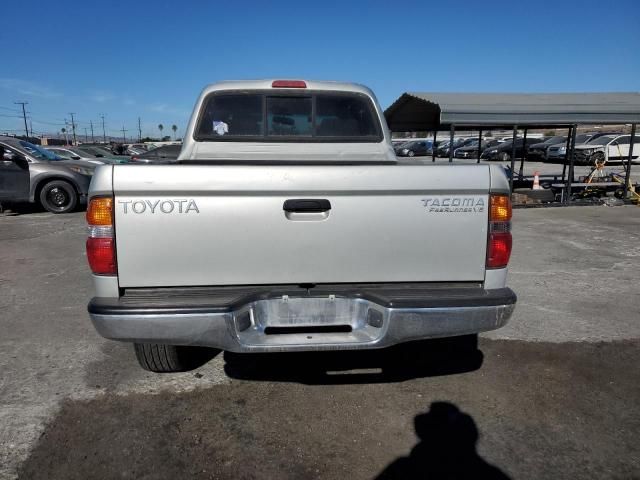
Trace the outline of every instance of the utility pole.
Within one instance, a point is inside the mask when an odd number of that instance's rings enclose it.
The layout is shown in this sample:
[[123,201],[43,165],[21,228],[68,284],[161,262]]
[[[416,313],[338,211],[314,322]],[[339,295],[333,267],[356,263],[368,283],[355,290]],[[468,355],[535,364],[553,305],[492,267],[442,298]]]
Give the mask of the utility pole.
[[88,141],[87,127],[84,127],[85,135],[85,143],[89,142]]
[[64,119],[65,127],[65,145],[67,146],[69,145],[68,136],[68,123],[66,118]]
[[123,134],[123,143],[126,143],[126,132],[129,131],[125,129],[123,125],[121,132],[122,130]]
[[139,133],[138,142],[141,142],[141,134],[142,136],[141,127],[141,120],[139,116],[138,118],[138,129]]
[[32,120],[30,117],[29,121],[31,136],[32,137],[34,136],[33,131]]
[[27,126],[26,114],[25,105],[29,103],[27,102],[14,102],[14,104],[18,104],[22,105],[23,116],[25,129],[26,136],[29,137],[29,132]]
[[102,123],[103,135],[103,142],[106,143],[106,139],[105,128],[104,114],[101,114]]
[[90,120],[90,127],[91,131],[92,143],[95,143],[94,136],[94,132],[93,127],[92,120]]
[[71,118],[72,129],[73,137],[73,144],[76,145],[77,145],[76,131],[76,126],[74,118],[74,114],[76,114],[70,112]]

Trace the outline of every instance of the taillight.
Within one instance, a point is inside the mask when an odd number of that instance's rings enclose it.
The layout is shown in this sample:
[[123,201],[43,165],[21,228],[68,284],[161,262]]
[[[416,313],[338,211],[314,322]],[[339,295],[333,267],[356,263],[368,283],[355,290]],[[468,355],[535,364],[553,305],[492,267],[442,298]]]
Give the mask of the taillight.
[[502,268],[506,267],[509,261],[512,248],[511,224],[512,210],[511,200],[509,195],[493,194],[490,197],[489,226],[486,266],[488,268]]
[[307,88],[306,82],[301,80],[277,80],[272,82],[272,88]]
[[86,218],[88,225],[88,230],[89,236],[86,243],[86,248],[88,263],[93,273],[97,275],[117,275],[117,265],[115,249],[115,241],[113,233],[113,199],[110,197],[95,197],[90,200],[87,210]]

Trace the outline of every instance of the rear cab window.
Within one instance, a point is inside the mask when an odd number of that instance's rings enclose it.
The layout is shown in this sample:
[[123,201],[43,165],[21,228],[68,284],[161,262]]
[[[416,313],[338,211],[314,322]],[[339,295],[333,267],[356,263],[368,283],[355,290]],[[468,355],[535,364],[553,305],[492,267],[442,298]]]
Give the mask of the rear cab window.
[[198,141],[218,141],[337,142],[379,142],[383,140],[382,130],[372,101],[365,94],[344,92],[308,91],[303,93],[299,92],[276,92],[269,90],[247,92],[227,91],[215,92],[205,99],[199,118],[194,137]]

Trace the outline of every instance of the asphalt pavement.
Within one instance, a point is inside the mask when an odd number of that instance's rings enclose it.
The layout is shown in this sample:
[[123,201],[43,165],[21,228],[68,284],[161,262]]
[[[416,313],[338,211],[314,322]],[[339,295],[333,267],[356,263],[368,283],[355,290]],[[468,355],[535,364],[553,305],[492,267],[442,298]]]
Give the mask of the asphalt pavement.
[[443,478],[445,473],[478,478],[640,478],[640,208],[599,206],[515,210],[514,215],[514,246],[509,283],[519,296],[517,311],[507,327],[481,336],[477,350],[460,341],[419,342],[382,351],[262,355],[215,354],[200,368],[183,374],[157,375],[139,369],[130,345],[103,340],[92,328],[85,309],[92,292],[84,252],[85,229],[82,213],[58,215],[36,212],[0,217],[0,478],[347,478]]

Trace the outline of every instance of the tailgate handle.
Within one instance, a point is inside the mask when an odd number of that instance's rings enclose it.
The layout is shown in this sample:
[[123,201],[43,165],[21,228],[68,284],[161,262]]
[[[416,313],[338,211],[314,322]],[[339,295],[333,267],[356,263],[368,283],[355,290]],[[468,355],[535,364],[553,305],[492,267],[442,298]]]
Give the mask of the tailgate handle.
[[283,206],[283,210],[287,212],[307,212],[312,213],[325,212],[331,209],[331,205],[328,199],[289,199],[284,202]]

